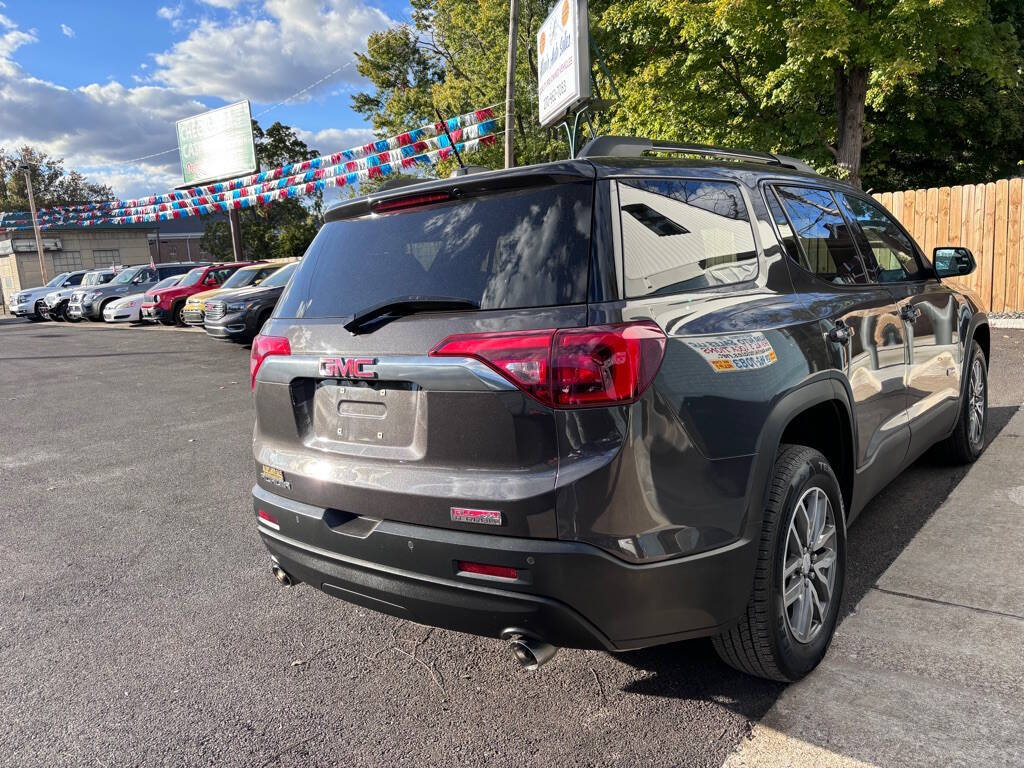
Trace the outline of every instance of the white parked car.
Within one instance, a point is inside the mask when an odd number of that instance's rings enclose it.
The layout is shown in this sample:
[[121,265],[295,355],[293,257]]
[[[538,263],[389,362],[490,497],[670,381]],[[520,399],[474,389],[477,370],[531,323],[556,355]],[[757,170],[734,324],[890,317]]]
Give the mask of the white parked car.
[[[141,323],[141,308],[145,293],[137,293],[112,301],[105,306],[103,312],[103,321],[112,323],[121,322]],[[166,288],[176,285],[185,275],[180,274],[165,278],[150,290]]]

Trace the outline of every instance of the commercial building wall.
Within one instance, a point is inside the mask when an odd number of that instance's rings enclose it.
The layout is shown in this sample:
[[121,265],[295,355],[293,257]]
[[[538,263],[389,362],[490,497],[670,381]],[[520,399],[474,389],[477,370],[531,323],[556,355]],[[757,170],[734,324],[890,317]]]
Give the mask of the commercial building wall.
[[[138,229],[48,230],[46,237],[60,239],[61,250],[44,250],[44,260],[47,280],[62,272],[114,265],[131,265],[149,263],[151,257],[148,238],[151,231],[145,228]],[[22,289],[35,287],[42,284],[37,253],[34,249],[30,251],[17,251],[8,255],[0,256],[0,289],[6,306],[12,293]],[[1,239],[9,239],[12,235],[0,235]],[[20,241],[27,239],[19,236],[12,239]]]
[[192,233],[194,234],[163,236],[150,235],[149,240],[150,253],[155,263],[161,263],[183,261],[207,261],[213,259],[208,253],[201,249],[199,244],[203,233]]

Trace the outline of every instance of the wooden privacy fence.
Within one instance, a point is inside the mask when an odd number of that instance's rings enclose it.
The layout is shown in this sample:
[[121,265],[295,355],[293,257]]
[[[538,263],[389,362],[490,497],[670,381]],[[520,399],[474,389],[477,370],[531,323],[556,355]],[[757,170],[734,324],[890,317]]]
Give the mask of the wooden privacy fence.
[[1013,178],[985,184],[945,187],[876,194],[872,195],[900,220],[930,257],[934,247],[948,245],[969,247],[978,262],[978,268],[972,275],[950,281],[955,285],[976,292],[991,312],[1024,312],[1024,208],[1022,200],[1022,178]]

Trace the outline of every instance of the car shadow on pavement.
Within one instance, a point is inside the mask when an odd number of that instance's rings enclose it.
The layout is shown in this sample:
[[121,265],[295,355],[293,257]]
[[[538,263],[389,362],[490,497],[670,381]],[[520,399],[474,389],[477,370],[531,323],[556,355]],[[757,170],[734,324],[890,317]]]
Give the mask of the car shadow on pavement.
[[[848,532],[848,564],[846,584],[839,620],[844,620],[910,542],[968,472],[969,466],[953,466],[929,452],[906,470],[869,503]],[[618,659],[649,674],[625,686],[624,692],[663,697],[704,700],[718,704],[751,720],[761,719],[784,689],[786,685],[746,676],[720,661],[707,638],[619,654]],[[1017,407],[990,407],[987,434],[989,444],[995,439],[1017,411]]]

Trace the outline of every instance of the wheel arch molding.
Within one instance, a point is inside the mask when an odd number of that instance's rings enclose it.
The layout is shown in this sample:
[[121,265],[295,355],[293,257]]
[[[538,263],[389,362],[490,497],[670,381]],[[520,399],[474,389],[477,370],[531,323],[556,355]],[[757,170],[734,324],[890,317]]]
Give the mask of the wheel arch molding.
[[770,411],[757,442],[757,453],[748,491],[748,509],[744,527],[746,538],[756,537],[759,531],[773,470],[781,445],[788,442],[814,448],[827,458],[839,482],[845,508],[843,512],[844,524],[848,521],[848,512],[853,496],[853,484],[856,471],[856,450],[857,430],[849,384],[838,371],[830,370],[817,375],[784,395]]

